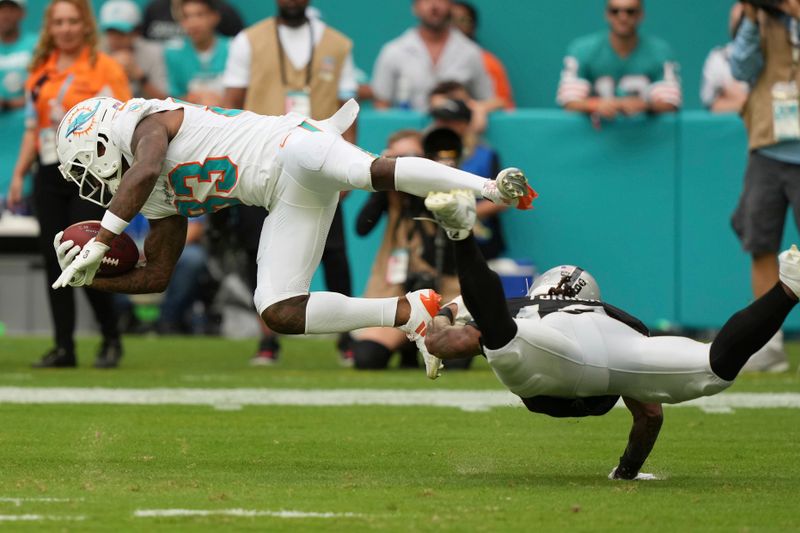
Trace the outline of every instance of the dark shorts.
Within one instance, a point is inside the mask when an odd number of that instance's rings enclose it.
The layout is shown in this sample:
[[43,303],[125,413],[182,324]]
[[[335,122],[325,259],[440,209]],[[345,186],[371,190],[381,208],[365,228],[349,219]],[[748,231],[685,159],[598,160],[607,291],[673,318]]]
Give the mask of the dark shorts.
[[744,179],[744,188],[731,221],[734,230],[738,236],[745,251],[755,255],[780,252],[787,207],[792,206],[796,225],[800,228],[800,165],[781,162],[751,151]]

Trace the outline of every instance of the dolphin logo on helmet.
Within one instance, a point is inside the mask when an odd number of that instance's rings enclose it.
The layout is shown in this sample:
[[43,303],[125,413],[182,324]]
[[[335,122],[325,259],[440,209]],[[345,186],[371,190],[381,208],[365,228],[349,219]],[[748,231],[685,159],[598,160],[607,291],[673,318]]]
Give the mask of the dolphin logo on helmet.
[[84,127],[96,114],[102,103],[103,102],[98,99],[94,108],[90,110],[87,108],[86,110],[78,109],[79,113],[70,122],[65,133],[65,137],[68,137],[74,133],[82,134],[89,131],[93,125],[93,121],[89,126],[85,128]]

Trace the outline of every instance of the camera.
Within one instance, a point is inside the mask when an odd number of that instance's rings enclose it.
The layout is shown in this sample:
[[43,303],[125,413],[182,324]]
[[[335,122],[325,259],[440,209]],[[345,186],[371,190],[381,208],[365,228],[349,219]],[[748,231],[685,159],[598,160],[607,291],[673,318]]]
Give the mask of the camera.
[[782,0],[739,0],[743,3],[746,3],[764,11],[772,16],[778,16],[784,13],[778,7],[782,2]]

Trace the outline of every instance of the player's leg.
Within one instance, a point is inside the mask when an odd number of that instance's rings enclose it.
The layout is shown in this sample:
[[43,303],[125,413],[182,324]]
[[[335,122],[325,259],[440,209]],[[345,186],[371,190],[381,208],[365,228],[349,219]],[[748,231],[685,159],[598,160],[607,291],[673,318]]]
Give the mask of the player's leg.
[[[535,194],[528,186],[524,174],[517,169],[506,169],[499,174],[496,180],[488,180],[479,176],[440,164],[424,158],[412,157],[390,158],[376,157],[347,142],[338,134],[326,131],[309,122],[305,122],[289,134],[278,153],[279,160],[284,167],[298,166],[307,171],[298,177],[309,189],[364,190],[396,190],[423,197],[432,191],[449,191],[453,189],[464,189],[500,204],[509,204],[516,201],[519,208],[528,208]],[[324,128],[324,122],[317,124]]]
[[476,217],[474,197],[461,191],[431,194],[426,200],[425,205],[434,215],[437,220],[446,230],[449,238],[454,241],[454,246],[461,293],[465,304],[481,332],[482,341],[485,347],[491,349],[498,349],[509,343],[517,333],[517,326],[508,310],[505,296],[499,276],[489,268],[471,232]]
[[342,332],[372,326],[413,326],[417,321],[422,323],[438,310],[438,300],[433,302],[433,296],[426,302],[422,290],[402,298],[353,298],[330,292],[308,293],[311,278],[320,262],[329,227],[338,202],[338,191],[332,190],[327,192],[308,190],[295,176],[302,175],[302,168],[284,168],[276,186],[275,196],[262,230],[258,256],[258,284],[254,298],[256,306],[265,323],[276,332],[289,334]]
[[723,327],[711,345],[710,362],[712,370],[720,377],[729,381],[733,380],[751,356],[763,346],[781,327],[789,313],[797,303],[800,295],[800,253],[794,245],[791,250],[783,252],[779,259],[779,270],[780,282],[761,297],[729,319]]

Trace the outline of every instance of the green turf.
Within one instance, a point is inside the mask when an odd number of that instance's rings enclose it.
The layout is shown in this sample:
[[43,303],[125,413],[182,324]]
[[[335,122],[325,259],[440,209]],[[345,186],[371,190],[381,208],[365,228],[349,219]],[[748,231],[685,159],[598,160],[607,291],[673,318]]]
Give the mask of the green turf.
[[[217,411],[208,407],[144,406],[0,405],[0,498],[45,497],[73,499],[69,502],[23,502],[20,506],[0,502],[0,514],[86,515],[86,522],[1,523],[4,529],[32,531],[177,531],[198,530],[454,531],[788,531],[800,528],[796,504],[800,495],[800,411],[782,409],[738,410],[733,414],[705,414],[695,409],[668,409],[661,438],[646,468],[667,479],[646,483],[611,482],[604,478],[624,448],[630,417],[621,409],[599,419],[556,420],[509,408],[476,413],[444,408],[396,407],[247,407],[238,411]],[[27,365],[48,347],[47,340],[0,338],[0,386],[219,387],[501,389],[482,361],[474,371],[448,374],[436,382],[428,382],[421,372],[356,372],[339,368],[330,341],[286,341],[283,363],[275,368],[247,368],[252,341],[235,342],[212,339],[126,339],[127,353],[123,368],[113,372],[89,369],[97,340],[81,340],[82,369],[32,372]],[[134,510],[163,508],[281,510],[356,513],[358,517],[329,519],[237,518],[133,518]],[[744,377],[735,388],[740,391],[800,391],[800,381],[794,371],[799,350],[792,344],[793,371],[778,376]]]

